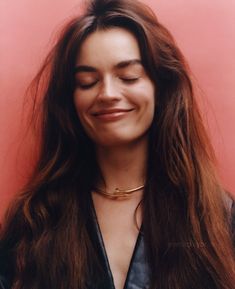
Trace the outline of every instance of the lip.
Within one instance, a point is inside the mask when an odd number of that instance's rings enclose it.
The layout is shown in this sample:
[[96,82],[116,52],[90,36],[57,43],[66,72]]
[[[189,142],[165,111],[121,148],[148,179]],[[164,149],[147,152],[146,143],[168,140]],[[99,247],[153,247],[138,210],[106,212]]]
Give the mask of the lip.
[[113,109],[106,109],[97,111],[92,114],[95,117],[100,120],[105,121],[112,121],[120,119],[125,116],[130,112],[134,110],[132,109],[126,109],[117,108]]

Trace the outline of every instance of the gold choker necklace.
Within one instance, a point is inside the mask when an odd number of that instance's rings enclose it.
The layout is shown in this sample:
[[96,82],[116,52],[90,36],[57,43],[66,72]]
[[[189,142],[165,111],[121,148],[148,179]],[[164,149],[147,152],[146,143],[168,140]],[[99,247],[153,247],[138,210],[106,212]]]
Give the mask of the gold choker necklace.
[[124,190],[117,188],[115,189],[113,193],[108,193],[105,191],[101,189],[95,188],[94,191],[103,196],[107,198],[115,200],[118,199],[125,199],[129,198],[131,194],[144,188],[145,186],[146,185],[142,185],[138,187],[132,189]]

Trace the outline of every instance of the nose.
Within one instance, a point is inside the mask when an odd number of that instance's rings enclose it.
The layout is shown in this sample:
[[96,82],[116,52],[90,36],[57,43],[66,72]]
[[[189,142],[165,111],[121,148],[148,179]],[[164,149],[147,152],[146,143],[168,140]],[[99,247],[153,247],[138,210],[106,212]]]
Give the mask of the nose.
[[121,96],[120,91],[118,85],[115,80],[111,77],[107,77],[102,81],[98,95],[98,100],[102,102],[107,101],[112,101],[119,100]]

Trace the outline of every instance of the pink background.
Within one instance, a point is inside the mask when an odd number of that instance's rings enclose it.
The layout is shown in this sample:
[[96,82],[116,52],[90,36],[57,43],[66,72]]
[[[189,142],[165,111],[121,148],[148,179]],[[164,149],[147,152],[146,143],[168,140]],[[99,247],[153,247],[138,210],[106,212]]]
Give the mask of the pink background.
[[[235,197],[235,129],[235,0],[229,0],[173,0],[160,0],[156,1],[144,0],[145,3],[150,4],[157,14],[159,19],[170,29],[189,62],[200,91],[199,101],[201,105],[201,109],[218,158],[218,170],[224,185]],[[0,220],[9,203],[27,179],[33,163],[33,155],[30,149],[30,139],[25,137],[25,124],[22,112],[24,100],[24,92],[31,79],[36,72],[42,60],[56,36],[56,32],[67,19],[80,10],[81,1],[75,0],[56,0],[52,1],[44,0],[37,1],[27,0],[0,0],[0,87],[1,91],[0,98],[0,166],[1,170],[0,179]]]

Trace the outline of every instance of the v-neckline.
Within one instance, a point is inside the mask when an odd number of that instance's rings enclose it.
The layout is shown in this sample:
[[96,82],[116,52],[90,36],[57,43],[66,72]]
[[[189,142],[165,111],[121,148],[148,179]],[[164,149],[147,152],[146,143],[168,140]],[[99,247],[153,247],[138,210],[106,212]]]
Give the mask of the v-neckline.
[[[99,223],[94,204],[93,199],[91,193],[90,195],[90,201],[91,203],[92,213],[95,223],[95,225],[97,229],[98,239],[99,239],[104,259],[105,259],[105,263],[107,267],[108,272],[109,282],[111,286],[110,289],[116,289],[115,287],[113,275],[110,265],[108,255],[106,250],[104,241]],[[125,279],[124,285],[123,289],[128,289],[128,283],[130,274],[132,269],[132,265],[136,255],[137,249],[138,247],[143,234],[142,232],[143,226],[144,225],[141,225],[134,247],[130,260],[130,261]]]

